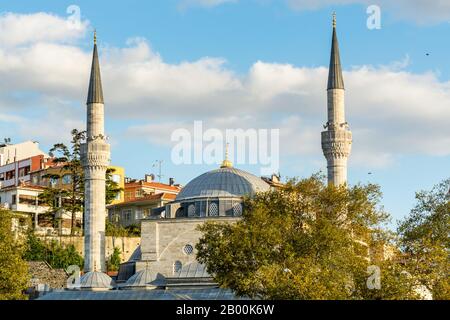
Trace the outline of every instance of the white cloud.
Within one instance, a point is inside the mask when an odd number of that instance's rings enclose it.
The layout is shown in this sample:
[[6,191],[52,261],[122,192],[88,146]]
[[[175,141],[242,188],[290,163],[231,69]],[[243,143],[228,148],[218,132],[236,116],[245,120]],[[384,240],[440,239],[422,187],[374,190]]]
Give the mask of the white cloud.
[[[117,129],[108,133],[114,139],[131,136],[157,144],[170,145],[170,134],[175,128],[192,126],[193,120],[204,120],[207,126],[221,129],[232,128],[280,128],[282,155],[323,159],[320,147],[320,132],[326,120],[326,85],[327,69],[323,67],[311,68],[258,61],[253,64],[247,74],[239,75],[228,69],[224,59],[206,57],[195,61],[187,61],[176,64],[167,63],[144,39],[132,39],[125,48],[100,47],[102,76],[108,118],[130,124],[126,133]],[[352,163],[370,167],[390,165],[398,156],[407,154],[450,155],[450,128],[447,123],[450,116],[450,83],[440,81],[434,73],[413,74],[404,69],[408,64],[406,59],[386,66],[359,66],[345,72],[347,117],[354,135],[354,143],[351,159]],[[40,38],[13,46],[0,45],[0,129],[9,127],[28,139],[58,142],[75,127],[84,127],[84,105],[87,91],[91,54],[80,49],[75,43],[69,44],[42,34]]]
[[87,21],[83,21],[78,25],[72,24],[66,19],[47,13],[42,13],[26,14],[4,13],[0,15],[0,46],[13,46],[24,45],[41,41],[52,42],[71,42],[83,37],[89,24]]
[[400,19],[412,20],[422,24],[423,23],[429,23],[450,22],[450,1],[444,0],[379,0],[375,1],[371,0],[286,0],[289,6],[296,10],[314,10],[333,6],[337,6],[353,4],[361,4],[366,6],[375,5],[381,6],[382,14],[385,9],[393,16]]

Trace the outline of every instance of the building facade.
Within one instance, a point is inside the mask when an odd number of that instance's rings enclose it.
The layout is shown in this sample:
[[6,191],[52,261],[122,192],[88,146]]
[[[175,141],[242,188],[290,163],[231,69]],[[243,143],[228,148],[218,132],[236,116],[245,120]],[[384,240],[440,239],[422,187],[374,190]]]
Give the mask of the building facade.
[[107,206],[108,214],[108,218],[110,222],[123,227],[134,226],[140,226],[141,220],[150,217],[154,209],[164,207],[168,203],[175,200],[176,195],[171,193],[158,193],[135,199],[114,204]]

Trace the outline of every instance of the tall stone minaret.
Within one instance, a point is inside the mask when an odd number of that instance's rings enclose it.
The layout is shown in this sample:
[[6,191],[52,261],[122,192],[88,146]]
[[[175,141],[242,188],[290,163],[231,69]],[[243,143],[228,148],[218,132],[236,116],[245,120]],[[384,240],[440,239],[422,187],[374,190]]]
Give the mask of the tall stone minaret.
[[327,90],[328,120],[324,128],[328,130],[321,132],[322,146],[323,152],[327,161],[328,183],[337,186],[341,185],[347,182],[347,161],[351,150],[352,138],[352,134],[345,119],[344,94],[345,90],[340,59],[338,41],[336,31],[336,15],[333,13],[333,28],[332,43]]
[[85,252],[85,257],[84,272],[100,271],[106,272],[105,257],[105,223],[106,213],[105,190],[106,171],[110,161],[110,145],[106,142],[106,138],[104,132],[104,104],[99,62],[97,50],[96,35],[94,32],[94,41],[93,56],[87,102],[87,128],[86,143],[82,145],[81,152],[81,158],[85,176],[85,204],[84,208],[85,212],[84,218]]

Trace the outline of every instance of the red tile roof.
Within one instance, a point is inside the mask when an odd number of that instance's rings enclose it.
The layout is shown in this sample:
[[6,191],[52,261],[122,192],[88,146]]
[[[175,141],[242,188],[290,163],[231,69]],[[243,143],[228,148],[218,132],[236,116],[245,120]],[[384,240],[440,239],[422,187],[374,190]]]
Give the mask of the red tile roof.
[[136,187],[140,186],[151,187],[160,189],[164,189],[177,192],[181,190],[181,187],[177,186],[172,186],[167,184],[156,182],[151,182],[139,181],[137,182],[133,182],[127,183],[125,184],[125,188],[130,187]]
[[122,206],[136,203],[140,203],[148,201],[153,201],[162,200],[171,201],[175,200],[176,196],[175,194],[167,193],[159,193],[157,194],[149,195],[144,197],[138,198],[134,200],[127,201],[110,205],[107,207]]

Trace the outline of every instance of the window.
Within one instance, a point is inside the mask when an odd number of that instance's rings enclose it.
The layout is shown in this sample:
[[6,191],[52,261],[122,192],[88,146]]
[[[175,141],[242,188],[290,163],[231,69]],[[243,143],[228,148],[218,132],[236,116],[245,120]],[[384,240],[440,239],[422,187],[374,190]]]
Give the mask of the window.
[[174,274],[180,272],[182,268],[182,264],[181,261],[175,261],[173,265],[173,272]]
[[72,176],[69,174],[65,174],[62,178],[62,184],[67,185],[72,183]]
[[121,193],[119,192],[117,192],[114,198],[114,200],[121,200]]
[[241,216],[242,214],[242,205],[241,203],[237,203],[233,205],[233,212],[234,216]]
[[122,216],[125,221],[130,221],[131,219],[132,210],[130,209],[126,209],[122,210]]
[[32,205],[36,205],[36,200],[37,200],[35,196],[25,195],[19,195],[19,203],[23,204]]
[[141,189],[137,189],[135,192],[135,197],[137,198],[142,197],[142,190]]
[[142,218],[143,212],[141,208],[136,208],[135,213],[135,220],[138,220]]
[[6,179],[4,180],[11,180],[15,178],[15,170],[10,171],[6,172]]
[[218,216],[219,214],[218,206],[217,203],[211,203],[209,207],[209,216]]
[[29,174],[30,170],[30,166],[26,166],[28,167],[19,168],[19,172],[18,170],[19,177],[23,177]]
[[5,177],[5,174],[4,173],[0,173],[0,181],[4,181]]
[[190,217],[195,216],[195,206],[196,205],[192,204],[188,206],[188,216]]
[[51,177],[53,178],[50,178],[50,185],[53,187],[55,187],[58,182],[59,179],[55,177]]
[[194,249],[192,245],[190,244],[186,244],[183,248],[183,253],[187,255],[191,255],[193,253]]
[[15,205],[16,204],[17,196],[16,195],[12,195],[12,204]]

